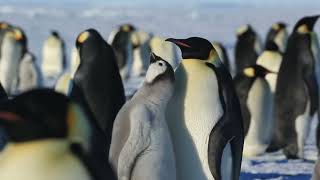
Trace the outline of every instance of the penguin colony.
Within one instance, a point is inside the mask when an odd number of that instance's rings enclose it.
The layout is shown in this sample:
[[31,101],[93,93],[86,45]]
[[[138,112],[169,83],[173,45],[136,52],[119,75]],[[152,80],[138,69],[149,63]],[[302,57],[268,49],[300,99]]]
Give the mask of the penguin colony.
[[[304,158],[304,146],[310,127],[310,121],[319,111],[320,59],[317,35],[313,30],[319,16],[307,16],[299,19],[289,35],[286,23],[278,22],[271,26],[263,45],[260,37],[249,24],[240,27],[236,33],[237,41],[235,45],[235,64],[233,65],[223,44],[198,37],[182,39],[160,37],[136,28],[130,24],[119,25],[106,40],[95,28],[82,31],[75,40],[71,61],[67,61],[63,37],[56,31],[52,31],[43,46],[43,52],[40,66],[35,56],[29,51],[26,33],[20,27],[4,22],[0,22],[0,180],[32,180],[117,180],[238,180],[240,175],[242,157],[250,158],[266,153],[281,150],[288,159]],[[139,76],[144,78],[141,86],[130,99],[126,99],[124,87],[128,79]],[[312,179],[320,179],[320,164],[318,160]],[[320,150],[320,124],[317,129],[317,145]]]

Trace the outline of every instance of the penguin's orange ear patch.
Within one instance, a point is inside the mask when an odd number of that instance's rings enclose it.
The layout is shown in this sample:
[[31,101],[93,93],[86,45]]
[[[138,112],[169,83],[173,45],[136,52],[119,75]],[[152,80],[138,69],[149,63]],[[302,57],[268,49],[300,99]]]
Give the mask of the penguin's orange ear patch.
[[79,43],[83,43],[84,41],[88,39],[89,35],[90,35],[89,32],[85,31],[86,32],[81,33],[78,38],[77,40]]
[[17,122],[21,121],[19,122],[23,121],[23,118],[22,118],[18,115],[14,113],[10,112],[0,112],[0,119],[8,122]]

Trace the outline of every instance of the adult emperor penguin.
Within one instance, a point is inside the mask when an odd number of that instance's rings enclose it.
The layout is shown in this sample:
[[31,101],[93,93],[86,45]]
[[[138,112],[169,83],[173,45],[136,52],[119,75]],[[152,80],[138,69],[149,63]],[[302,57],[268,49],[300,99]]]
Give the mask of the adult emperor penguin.
[[279,48],[280,52],[284,52],[285,50],[288,37],[288,33],[286,28],[286,24],[282,22],[278,22],[278,23],[273,24],[268,33],[267,32],[266,42],[265,46],[268,46],[268,44],[270,41],[275,43]]
[[318,87],[315,69],[316,59],[313,53],[312,46],[312,31],[316,21],[319,16],[309,16],[301,19],[297,22],[292,33],[289,38],[286,50],[284,54],[282,63],[279,71],[275,95],[275,111],[276,129],[272,142],[267,151],[274,151],[284,147],[284,154],[289,158],[304,158],[304,144],[310,129],[310,125],[311,117],[314,115],[318,108]]
[[213,42],[212,44],[215,49],[217,52],[221,60],[224,64],[225,66],[229,71],[230,73],[231,71],[231,67],[229,58],[227,52],[225,48],[222,44],[223,43],[217,42]]
[[261,45],[261,41],[258,35],[253,29],[250,25],[245,25],[240,27],[237,31],[237,41],[235,47],[235,55],[236,75],[238,72],[242,72],[242,71],[245,67],[250,66],[255,64],[258,56],[261,52],[262,50]]
[[[20,179],[30,179],[37,180],[46,179],[51,180],[55,179],[78,180],[114,179],[112,171],[109,171],[110,176],[105,177],[101,177],[95,166],[96,161],[92,161],[86,152],[90,151],[91,145],[92,131],[89,122],[80,106],[71,101],[65,96],[47,89],[35,90],[23,93],[1,105],[0,110],[0,127],[4,128],[5,132],[8,137],[8,142],[3,150],[0,154],[0,178],[13,180]],[[19,170],[19,173],[14,172]]]
[[150,45],[152,52],[153,52],[158,55],[164,59],[168,61],[168,62],[173,68],[174,69],[178,66],[180,59],[178,53],[178,48],[174,45],[172,43],[166,42],[164,38],[156,36],[154,36],[150,41]]
[[20,60],[19,71],[18,84],[17,91],[20,93],[29,90],[37,88],[42,86],[42,77],[40,68],[37,63],[36,60],[35,56],[31,53],[30,52],[26,52],[22,58],[21,62]]
[[56,81],[59,76],[65,71],[67,65],[66,61],[65,48],[65,44],[63,40],[57,31],[52,31],[51,34],[45,42],[44,41],[42,52],[42,61],[41,65],[42,73],[44,77],[45,80],[49,82],[49,86]]
[[96,30],[92,29],[88,29],[79,35],[76,41],[76,46],[78,49],[80,57],[80,64],[73,78],[73,85],[70,94],[71,98],[82,104],[85,108],[86,112],[90,115],[90,118],[96,121],[107,137],[108,145],[107,153],[108,152],[111,139],[113,123],[119,110],[125,102],[124,90],[113,50],[111,46],[107,44]]
[[133,45],[131,39],[133,30],[134,32],[136,28],[129,24],[124,24],[120,26],[118,31],[116,32],[112,32],[109,38],[109,43],[112,47],[114,50],[116,57],[119,69],[120,69],[120,74],[122,78],[122,80],[126,80],[129,77],[132,66],[133,52]]
[[125,180],[175,180],[176,176],[175,161],[173,147],[170,134],[165,117],[166,106],[172,95],[174,86],[174,72],[170,64],[161,58],[152,53],[150,59],[150,65],[146,74],[146,78],[144,84],[136,93],[120,110],[114,123],[111,146],[109,155],[109,159],[115,172],[117,171],[118,179]]
[[210,42],[205,39],[197,37],[192,37],[187,39],[168,39],[166,40],[175,43],[181,50],[183,59],[175,72],[175,87],[173,96],[168,104],[167,113],[167,121],[173,141],[176,159],[177,173],[177,179],[191,180],[234,179],[239,179],[242,156],[242,152],[244,136],[243,131],[242,117],[239,102],[233,84],[231,76],[228,71],[220,61],[217,53]]
[[272,117],[273,99],[273,95],[270,87],[266,79],[266,75],[271,73],[270,71],[259,65],[255,65],[245,68],[242,72],[235,76],[234,81],[235,86],[237,94],[239,98],[243,120],[245,137],[243,153],[244,157],[250,157],[259,155],[265,152],[271,140],[273,132],[274,124],[274,120]]
[[266,43],[266,45],[265,49],[258,58],[256,64],[261,66],[274,73],[268,73],[265,78],[269,84],[270,87],[273,94],[274,94],[276,87],[277,75],[279,71],[282,60],[282,54],[279,49],[276,43],[272,41],[270,41]]
[[23,56],[26,52],[27,48],[26,46],[27,42],[26,36],[25,35],[21,28],[15,27],[10,30],[6,31],[1,48],[0,71],[0,79],[1,83],[9,96],[10,96],[16,93],[18,84],[19,70],[20,63]]

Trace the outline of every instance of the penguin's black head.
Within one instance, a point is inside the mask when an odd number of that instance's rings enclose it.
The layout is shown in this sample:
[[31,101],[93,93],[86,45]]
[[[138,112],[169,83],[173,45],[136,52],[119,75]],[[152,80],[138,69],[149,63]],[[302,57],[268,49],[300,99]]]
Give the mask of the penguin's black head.
[[210,59],[212,55],[212,53],[216,53],[215,50],[212,45],[209,41],[203,38],[197,37],[189,37],[191,38],[183,39],[176,39],[170,38],[165,40],[175,44],[180,48],[182,55],[183,59],[196,59],[205,60],[205,61]]
[[77,138],[81,139],[81,134],[78,127],[85,129],[85,128],[79,126],[79,115],[75,104],[70,101],[66,96],[49,89],[40,89],[23,93],[13,99],[1,104],[0,107],[0,127],[4,129],[8,137],[10,142],[21,142],[53,138]]
[[57,38],[60,38],[58,31],[54,30],[51,30],[51,35]]
[[269,73],[275,73],[271,71],[270,71],[263,67],[259,65],[254,65],[252,66],[247,67],[243,70],[243,74],[248,77],[250,78],[254,78],[259,77],[263,78]]
[[278,46],[274,41],[270,40],[266,42],[265,50],[270,51],[280,51]]
[[12,26],[10,24],[4,21],[3,21],[1,22],[0,23],[0,30],[8,29]]
[[255,36],[256,34],[256,33],[252,27],[251,25],[247,24],[245,25],[244,25],[238,28],[236,34],[238,39],[245,38],[247,36]]
[[27,38],[24,31],[23,32],[22,28],[16,26],[14,27],[13,27],[10,29],[14,35],[14,36],[16,40],[16,41],[20,42],[23,48],[23,53],[22,53],[23,55],[26,51],[27,53]]
[[282,22],[278,22],[278,23],[273,24],[271,28],[271,30],[278,32],[283,29],[285,29],[287,25],[286,24]]
[[126,32],[132,32],[136,30],[136,28],[131,24],[123,24],[121,25],[120,25],[119,29],[121,30],[119,31]]
[[301,34],[307,33],[313,31],[314,26],[316,22],[320,15],[316,15],[314,16],[310,16],[304,17],[297,22],[294,28],[294,32],[303,33]]
[[160,57],[153,53],[151,53],[150,58],[150,64],[146,74],[146,82],[150,84],[152,84],[161,80],[168,79],[172,82],[174,81],[174,71],[171,65],[166,61]]

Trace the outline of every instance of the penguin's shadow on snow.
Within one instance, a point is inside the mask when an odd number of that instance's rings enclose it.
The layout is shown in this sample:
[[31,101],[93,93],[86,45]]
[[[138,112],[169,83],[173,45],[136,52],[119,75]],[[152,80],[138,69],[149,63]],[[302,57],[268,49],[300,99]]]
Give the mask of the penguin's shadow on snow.
[[[183,159],[179,159],[180,163],[179,164],[183,166],[183,164],[186,164],[185,159],[187,158],[191,158],[192,166],[201,170],[201,175],[197,174],[197,179],[207,179],[205,173],[202,169],[201,161],[198,154],[195,143],[194,143],[191,135],[188,130],[186,125],[184,121],[183,123],[181,123],[182,127],[180,127],[173,130],[176,131],[180,131],[177,133],[184,135],[187,139],[186,141],[182,142],[172,142],[174,143],[178,143],[174,146],[183,145],[185,148],[185,146],[190,147],[192,148],[184,149],[184,152],[176,152],[176,149],[174,149],[176,155],[178,153],[183,153]],[[185,107],[184,105],[186,97],[187,79],[188,77],[186,72],[184,68],[182,66],[181,70],[183,74],[181,81],[179,85],[175,81],[175,91],[173,96],[177,96],[176,95],[180,96],[180,102],[175,102],[175,104],[181,107],[181,111],[177,112],[174,112],[178,115],[174,118],[177,118],[181,117],[181,119],[180,120],[185,119],[184,110],[185,112]],[[186,172],[180,171],[179,173],[179,167],[177,167],[177,176],[179,179],[179,174],[184,173]],[[178,161],[177,157],[175,157],[177,162]],[[178,119],[174,120],[179,121]],[[202,123],[200,122],[195,122],[198,123]],[[169,116],[171,116],[170,113]]]

